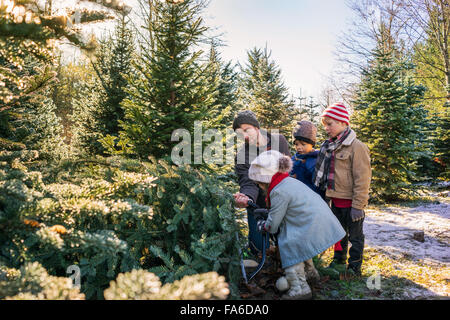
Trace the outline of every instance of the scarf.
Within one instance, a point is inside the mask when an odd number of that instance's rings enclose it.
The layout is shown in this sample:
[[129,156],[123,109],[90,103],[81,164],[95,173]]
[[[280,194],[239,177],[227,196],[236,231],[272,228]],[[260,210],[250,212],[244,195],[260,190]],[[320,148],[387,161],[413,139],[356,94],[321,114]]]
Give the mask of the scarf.
[[318,156],[314,174],[313,179],[314,184],[321,190],[331,189],[335,190],[334,179],[334,165],[335,151],[349,135],[351,131],[349,126],[342,133],[335,138],[330,139],[324,142],[322,145]]
[[274,187],[280,183],[282,181],[289,176],[289,173],[282,173],[278,172],[272,177],[270,185],[269,186],[266,197],[266,202],[267,208],[271,209],[270,208],[271,204],[270,203],[270,193]]

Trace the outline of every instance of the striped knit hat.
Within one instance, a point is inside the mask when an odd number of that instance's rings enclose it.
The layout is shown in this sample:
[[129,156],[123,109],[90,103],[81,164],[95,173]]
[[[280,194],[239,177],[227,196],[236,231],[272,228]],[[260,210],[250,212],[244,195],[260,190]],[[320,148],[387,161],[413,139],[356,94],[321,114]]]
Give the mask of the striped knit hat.
[[344,104],[340,103],[336,103],[326,108],[322,115],[322,117],[328,117],[333,119],[339,121],[343,122],[349,125],[349,114]]

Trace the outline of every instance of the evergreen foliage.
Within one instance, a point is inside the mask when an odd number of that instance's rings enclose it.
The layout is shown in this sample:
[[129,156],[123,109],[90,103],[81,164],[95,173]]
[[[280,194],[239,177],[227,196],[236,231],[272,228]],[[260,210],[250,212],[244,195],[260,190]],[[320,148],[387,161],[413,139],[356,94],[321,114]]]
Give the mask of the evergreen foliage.
[[288,91],[282,80],[281,71],[274,61],[270,60],[270,53],[265,49],[254,48],[247,52],[248,61],[245,67],[241,67],[241,74],[240,97],[239,103],[242,109],[251,109],[256,115],[262,128],[269,129],[278,129],[278,131],[287,137],[291,135],[291,131],[295,125],[297,119],[300,115],[299,110],[295,109],[295,104],[293,100],[289,98]]
[[182,2],[173,3],[168,1],[159,1],[154,4],[154,19],[150,21],[150,32],[154,40],[154,47],[143,49],[141,57],[134,65],[138,75],[128,78],[129,84],[127,91],[129,97],[122,102],[125,113],[125,120],[122,124],[125,134],[132,146],[133,152],[144,159],[151,155],[157,158],[168,156],[177,143],[170,140],[175,129],[187,129],[193,137],[195,121],[203,120],[207,121],[215,115],[217,90],[218,82],[211,82],[209,77],[212,64],[201,62],[202,51],[197,48],[207,29],[204,25],[200,13],[204,5],[202,0],[187,0]]
[[[13,0],[0,2],[0,135],[1,143],[11,150],[23,147],[18,141],[5,135],[14,135],[15,128],[10,127],[10,120],[23,119],[24,104],[35,98],[41,98],[36,95],[43,92],[53,82],[55,75],[54,71],[50,67],[54,59],[53,47],[55,40],[64,38],[74,44],[86,49],[92,49],[92,45],[84,42],[81,33],[75,28],[71,17],[59,15],[52,10],[52,1],[42,1],[24,0],[18,1]],[[99,15],[96,10],[84,11],[83,21],[101,21],[112,17],[104,14]],[[124,13],[128,8],[118,1],[102,2],[103,6]],[[93,2],[91,0],[81,2]]]
[[209,57],[209,63],[211,64],[210,73],[210,82],[218,84],[217,89],[216,104],[216,108],[210,120],[205,127],[222,129],[231,128],[235,113],[237,112],[236,107],[237,107],[238,73],[230,60],[226,64],[221,57],[215,45],[211,45]]
[[310,97],[309,102],[305,103],[302,109],[303,109],[304,113],[308,117],[305,119],[311,122],[312,122],[316,125],[320,124],[319,123],[319,119],[320,115],[319,110],[320,105],[314,102],[314,101],[313,97]]
[[450,152],[448,147],[449,143],[449,125],[450,119],[449,114],[448,91],[446,81],[446,74],[440,66],[442,63],[439,50],[436,46],[435,40],[427,39],[422,43],[417,44],[412,55],[413,61],[417,61],[417,82],[427,87],[425,95],[426,103],[426,108],[428,111],[428,120],[432,126],[431,137],[433,144],[434,162],[427,161],[423,164],[430,176],[448,179],[449,175],[449,170]]
[[76,265],[81,269],[81,291],[89,299],[102,299],[109,282],[115,279],[119,273],[141,268],[153,270],[165,282],[172,282],[188,275],[215,271],[227,277],[233,297],[237,295],[237,283],[240,277],[238,247],[235,236],[239,228],[236,223],[232,201],[231,191],[223,187],[216,178],[191,168],[172,167],[164,161],[149,163],[125,160],[118,158],[82,160],[78,162],[65,162],[45,173],[29,171],[27,166],[38,158],[38,153],[29,151],[1,151],[0,156],[0,263],[9,268],[19,268],[28,262],[39,262],[51,276],[66,276],[67,266]]
[[131,64],[134,52],[134,41],[131,30],[128,26],[128,22],[123,15],[116,27],[114,36],[110,36],[108,39],[101,41],[92,59],[92,68],[95,72],[96,77],[92,77],[86,81],[81,83],[79,93],[73,102],[73,111],[72,118],[73,126],[74,144],[80,147],[89,154],[102,154],[104,149],[98,140],[107,135],[118,137],[120,128],[118,123],[124,120],[124,112],[121,106],[121,102],[127,97],[125,90],[127,83],[126,77],[130,76],[133,72]]
[[434,119],[436,124],[434,146],[436,154],[434,161],[439,164],[440,173],[439,176],[441,179],[448,180],[450,177],[450,153],[449,149],[450,141],[450,105],[445,103],[443,112],[439,116]]
[[[183,279],[161,286],[158,276],[142,269],[119,274],[116,279],[110,282],[110,286],[104,292],[105,300],[185,300],[226,299],[229,293],[229,289],[224,277],[212,272],[183,277]],[[50,276],[43,266],[37,262],[25,264],[21,269],[8,268],[0,265],[0,299],[13,300],[84,300],[86,296],[73,285],[72,280],[66,277],[58,277]]]
[[[93,48],[91,43],[84,42],[81,32],[76,29],[72,20],[74,11],[71,16],[59,15],[52,11],[52,1],[19,0],[21,1],[10,0],[12,1],[1,1],[0,7],[0,112],[14,105],[17,99],[34,91],[32,85],[28,84],[28,79],[20,77],[16,72],[21,70],[25,64],[25,59],[30,56],[37,58],[42,61],[48,61],[48,57],[51,50],[51,43],[55,40],[64,38],[76,45],[88,50]],[[84,12],[82,21],[101,21],[112,17],[94,10]],[[124,6],[122,1],[112,0],[114,1],[102,1],[101,5],[119,12],[127,12],[129,7]],[[20,93],[11,89],[10,84],[21,89]],[[99,2],[94,0],[83,0],[83,2]]]
[[371,188],[373,197],[377,200],[395,200],[406,194],[410,193],[410,185],[417,175],[417,160],[421,157],[429,157],[429,146],[426,135],[427,124],[425,111],[422,104],[425,88],[414,84],[408,74],[411,67],[404,63],[395,61],[390,50],[386,52],[381,46],[373,52],[373,59],[368,69],[363,71],[362,81],[358,89],[354,103],[354,113],[351,122],[355,127],[359,139],[365,143],[370,149],[373,170]]
[[71,118],[74,111],[74,102],[84,98],[86,93],[84,89],[86,83],[90,83],[94,77],[94,71],[85,59],[79,59],[76,61],[67,63],[63,63],[61,54],[60,52],[56,65],[56,84],[51,87],[51,96],[56,108],[55,113],[61,120],[64,130],[64,141],[68,144],[74,147],[78,144],[75,142],[72,143],[72,133],[75,129]]
[[226,299],[229,293],[229,289],[224,277],[219,275],[215,272],[211,272],[184,277],[172,283],[168,283],[162,286],[159,278],[152,273],[142,270],[134,270],[128,273],[119,274],[116,281],[112,281],[110,287],[105,292],[105,298],[108,300],[212,300],[222,300]]
[[74,288],[71,279],[64,277],[58,277],[50,276],[45,269],[37,262],[32,263],[28,263],[21,267],[20,270],[2,267],[0,265],[0,274],[5,273],[5,279],[0,279],[0,299],[13,300],[84,300],[85,295],[79,292],[78,288]]

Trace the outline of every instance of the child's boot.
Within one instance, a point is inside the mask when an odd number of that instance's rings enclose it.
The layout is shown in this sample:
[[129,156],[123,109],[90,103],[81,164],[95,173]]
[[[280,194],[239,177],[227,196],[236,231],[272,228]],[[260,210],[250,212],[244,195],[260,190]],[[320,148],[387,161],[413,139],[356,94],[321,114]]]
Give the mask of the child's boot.
[[304,270],[304,263],[302,262],[298,264],[288,268],[287,267],[285,271],[286,275],[286,278],[289,284],[290,288],[288,292],[282,296],[282,299],[287,300],[304,300],[312,298],[312,294],[311,289],[306,281],[306,276]]
[[305,275],[306,273],[306,278],[307,280],[313,282],[311,283],[316,283],[320,280],[320,276],[318,272],[315,267],[312,259],[309,259],[304,262],[305,268],[304,266]]

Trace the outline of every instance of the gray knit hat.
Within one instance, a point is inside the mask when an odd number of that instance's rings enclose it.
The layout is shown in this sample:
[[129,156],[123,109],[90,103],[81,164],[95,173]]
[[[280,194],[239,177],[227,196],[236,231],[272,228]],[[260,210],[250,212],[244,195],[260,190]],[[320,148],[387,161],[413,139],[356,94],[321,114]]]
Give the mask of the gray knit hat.
[[248,110],[243,110],[245,111],[240,111],[235,117],[233,123],[233,129],[234,131],[239,128],[242,124],[247,124],[252,125],[255,127],[260,128],[260,125],[257,119],[255,114],[252,111]]
[[296,140],[299,140],[304,141],[313,145],[314,146],[316,142],[317,127],[316,129],[316,127],[312,122],[304,120],[303,121],[299,121],[293,131],[293,135]]

